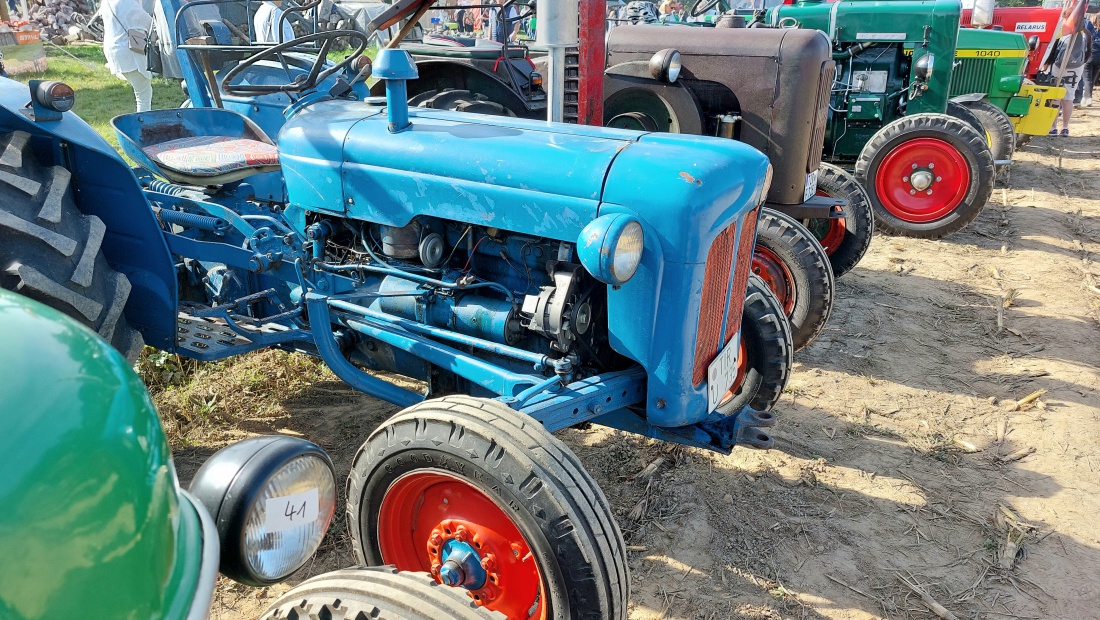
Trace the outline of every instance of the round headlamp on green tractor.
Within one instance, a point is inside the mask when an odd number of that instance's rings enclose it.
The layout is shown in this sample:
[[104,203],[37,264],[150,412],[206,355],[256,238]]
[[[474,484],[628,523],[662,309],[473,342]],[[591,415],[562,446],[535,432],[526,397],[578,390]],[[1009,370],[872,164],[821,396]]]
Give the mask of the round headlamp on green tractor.
[[288,437],[269,436],[247,439],[224,448],[204,463],[191,482],[190,492],[204,504],[214,518],[221,543],[221,572],[236,581],[255,586],[270,585],[284,579],[301,567],[315,552],[325,535],[334,512],[336,500],[334,470],[328,455],[314,443]]
[[931,79],[935,61],[935,55],[932,53],[927,53],[917,59],[914,68],[914,74],[916,78],[922,81],[927,82]]
[[635,217],[624,214],[609,214],[597,218],[588,224],[581,232],[578,239],[577,250],[581,264],[597,279],[610,285],[620,285],[630,280],[639,266],[644,248],[644,234],[641,224]]

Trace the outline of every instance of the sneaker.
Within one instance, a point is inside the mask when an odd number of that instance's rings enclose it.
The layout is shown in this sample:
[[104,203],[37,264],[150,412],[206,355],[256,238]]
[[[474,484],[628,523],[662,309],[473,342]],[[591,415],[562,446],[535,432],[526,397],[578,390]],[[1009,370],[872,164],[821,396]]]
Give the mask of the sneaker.
[[1087,97],[1089,98],[1085,98],[1083,102],[1083,106],[1088,107],[1092,106],[1093,100],[1091,97]]
[[1068,128],[1065,128],[1061,130],[1061,134],[1059,134],[1063,137],[1068,137],[1070,134]]
[[1048,133],[1049,136],[1057,136],[1058,132],[1057,128],[1052,128]]

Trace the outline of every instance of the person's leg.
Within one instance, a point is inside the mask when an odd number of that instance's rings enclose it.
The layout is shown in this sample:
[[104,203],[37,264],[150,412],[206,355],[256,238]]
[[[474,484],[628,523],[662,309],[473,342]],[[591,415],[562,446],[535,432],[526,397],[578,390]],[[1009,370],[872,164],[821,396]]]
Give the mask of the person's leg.
[[151,109],[152,99],[152,87],[151,78],[140,71],[132,71],[124,74],[125,79],[129,82],[135,92],[136,112],[142,112],[147,111]]

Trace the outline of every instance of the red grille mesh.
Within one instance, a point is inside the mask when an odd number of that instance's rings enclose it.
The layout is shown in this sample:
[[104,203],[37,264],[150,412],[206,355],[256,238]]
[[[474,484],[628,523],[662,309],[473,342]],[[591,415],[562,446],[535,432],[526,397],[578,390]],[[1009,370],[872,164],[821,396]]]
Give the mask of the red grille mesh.
[[717,236],[708,253],[705,270],[699,313],[693,371],[693,386],[698,386],[706,379],[709,365],[717,355],[724,311],[736,244],[736,225],[731,225]]
[[[738,239],[736,226],[732,225],[719,234],[709,250],[704,275],[697,331],[692,381],[695,388],[706,380],[709,366],[716,356],[721,346],[725,345],[739,329],[747,282],[751,267],[751,260],[759,207],[747,214]],[[729,307],[729,319],[726,332],[722,335],[722,322],[727,304]],[[736,246],[738,262],[736,271],[733,270],[734,250]],[[731,273],[734,277],[732,292],[729,288]]]
[[748,278],[751,272],[751,260],[754,249],[755,231],[757,224],[759,207],[748,214],[739,240],[737,252],[737,262],[729,305],[727,327],[723,344],[730,341],[740,327],[742,318]]

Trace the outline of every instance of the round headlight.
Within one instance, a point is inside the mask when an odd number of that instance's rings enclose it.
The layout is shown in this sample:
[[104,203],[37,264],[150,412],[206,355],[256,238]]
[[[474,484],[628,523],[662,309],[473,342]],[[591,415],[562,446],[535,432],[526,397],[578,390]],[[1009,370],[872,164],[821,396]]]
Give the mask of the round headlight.
[[580,233],[577,246],[578,255],[583,266],[597,279],[610,285],[620,285],[631,279],[637,270],[641,260],[644,248],[644,234],[641,224],[635,217],[625,214],[611,214],[599,217],[588,224]]
[[75,102],[75,92],[69,85],[56,81],[45,81],[39,83],[34,90],[34,97],[39,104],[51,110],[64,113],[71,110]]
[[276,436],[247,439],[223,449],[214,455],[199,469],[189,489],[213,515],[221,542],[221,572],[236,581],[255,586],[269,585],[284,579],[301,567],[319,547],[333,516],[336,501],[335,478],[331,461],[323,450],[310,442],[289,437]]
[[650,73],[654,79],[667,83],[674,83],[678,78],[682,68],[681,55],[676,49],[662,49],[655,53],[651,58],[649,65]]
[[1029,51],[1034,51],[1039,48],[1040,40],[1038,35],[1032,35],[1027,39],[1027,43]]
[[931,53],[927,53],[922,56],[916,61],[914,73],[917,78],[925,82],[929,81],[932,75],[935,60],[935,56]]

